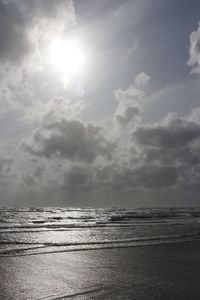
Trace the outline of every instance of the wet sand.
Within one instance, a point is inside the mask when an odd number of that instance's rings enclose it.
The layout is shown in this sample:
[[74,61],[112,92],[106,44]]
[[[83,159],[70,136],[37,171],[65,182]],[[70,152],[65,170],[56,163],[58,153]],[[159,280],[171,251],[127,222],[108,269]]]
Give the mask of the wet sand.
[[128,248],[71,252],[32,256],[12,257],[0,257],[0,299],[8,300],[39,299],[131,299],[143,300],[170,299],[174,300],[179,299],[196,300],[200,300],[200,287],[199,283],[200,275],[200,242],[189,242],[185,243],[170,244]]

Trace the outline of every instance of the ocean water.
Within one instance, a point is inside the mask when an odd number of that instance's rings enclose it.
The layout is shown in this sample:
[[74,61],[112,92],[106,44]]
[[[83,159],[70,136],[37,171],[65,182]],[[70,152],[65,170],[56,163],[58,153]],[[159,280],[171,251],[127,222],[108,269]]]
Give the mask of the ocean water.
[[200,240],[200,208],[157,208],[123,209],[115,208],[109,209],[79,208],[0,208],[0,257],[31,256],[41,254],[78,251],[83,251],[114,248],[145,246],[157,244],[174,243],[197,240]]

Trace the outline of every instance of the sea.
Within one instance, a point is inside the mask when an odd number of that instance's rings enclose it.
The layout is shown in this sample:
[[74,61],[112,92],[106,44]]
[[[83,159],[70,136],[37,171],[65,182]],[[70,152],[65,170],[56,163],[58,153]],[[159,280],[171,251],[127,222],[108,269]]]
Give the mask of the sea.
[[45,254],[65,252],[95,250],[102,249],[135,247],[171,243],[178,243],[190,241],[195,241],[200,239],[200,207],[174,208],[139,208],[135,209],[115,208],[106,209],[84,208],[54,208],[50,207],[42,208],[0,208],[0,257],[31,256]]

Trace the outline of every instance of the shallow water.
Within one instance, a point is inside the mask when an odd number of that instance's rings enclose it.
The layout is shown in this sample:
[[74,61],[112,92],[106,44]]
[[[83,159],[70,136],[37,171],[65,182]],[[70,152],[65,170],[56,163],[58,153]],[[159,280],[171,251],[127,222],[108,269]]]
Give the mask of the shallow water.
[[115,208],[109,209],[101,209],[85,208],[83,209],[71,208],[0,208],[0,256],[18,256],[43,254],[72,251],[128,247],[132,247],[140,245],[149,245],[199,240],[200,238],[200,208],[169,208],[119,209]]

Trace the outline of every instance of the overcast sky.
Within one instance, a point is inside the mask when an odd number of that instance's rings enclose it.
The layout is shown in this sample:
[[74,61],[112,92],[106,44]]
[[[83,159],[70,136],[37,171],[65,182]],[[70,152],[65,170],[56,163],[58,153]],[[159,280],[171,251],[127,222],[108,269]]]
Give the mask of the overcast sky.
[[113,206],[172,206],[199,205],[200,181],[200,1],[193,0],[29,0],[0,0],[0,195],[0,206],[92,206],[96,207]]

